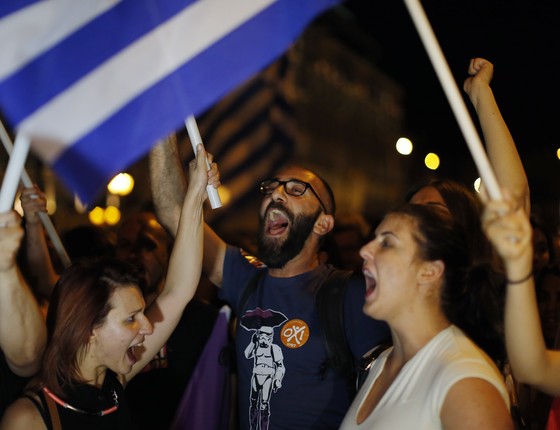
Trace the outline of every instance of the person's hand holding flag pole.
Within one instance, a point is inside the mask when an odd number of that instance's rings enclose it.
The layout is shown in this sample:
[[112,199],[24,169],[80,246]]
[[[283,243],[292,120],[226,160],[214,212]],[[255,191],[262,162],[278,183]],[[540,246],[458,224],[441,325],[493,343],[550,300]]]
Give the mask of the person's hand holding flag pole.
[[[188,133],[195,155],[196,156],[197,152],[196,148],[198,144],[203,144],[195,117],[191,115],[186,119],[185,123]],[[210,185],[207,185],[207,190],[208,198],[210,202],[212,209],[220,208],[222,205],[217,189]],[[210,169],[210,163],[206,159],[207,168]]]
[[13,150],[11,153],[7,168],[3,179],[0,191],[0,213],[4,213],[7,212],[13,208],[14,201],[20,179],[26,160],[29,150],[31,141],[25,134],[18,134],[16,137]]
[[[61,261],[66,268],[72,263],[61,240],[48,214],[43,212],[39,212],[38,215]],[[7,153],[10,157],[14,149],[14,146],[2,122],[0,122],[0,139]],[[13,181],[11,180],[8,182],[10,189],[6,191],[6,201],[3,205],[13,206],[13,202],[16,190],[12,189],[14,184],[17,186],[17,178]],[[28,188],[33,186],[33,182],[23,167],[22,165],[21,180],[24,187]]]

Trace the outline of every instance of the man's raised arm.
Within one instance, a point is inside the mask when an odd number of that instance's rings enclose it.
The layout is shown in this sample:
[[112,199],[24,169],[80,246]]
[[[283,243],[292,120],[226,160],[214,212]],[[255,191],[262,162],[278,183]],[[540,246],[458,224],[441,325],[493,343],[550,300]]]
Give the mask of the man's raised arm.
[[[187,182],[181,162],[175,136],[174,135],[162,141],[151,150],[149,158],[151,183],[153,199],[157,216],[163,226],[175,237],[177,232],[183,202],[187,188]],[[214,285],[221,286],[226,244],[206,223],[204,227],[203,271]]]

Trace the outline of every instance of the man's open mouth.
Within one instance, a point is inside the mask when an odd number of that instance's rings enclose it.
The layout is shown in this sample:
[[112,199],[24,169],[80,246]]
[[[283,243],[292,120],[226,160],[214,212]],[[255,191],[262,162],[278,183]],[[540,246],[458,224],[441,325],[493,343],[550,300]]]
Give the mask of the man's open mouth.
[[277,236],[283,234],[289,226],[289,220],[285,213],[277,209],[272,209],[268,211],[266,221],[266,234],[273,236]]

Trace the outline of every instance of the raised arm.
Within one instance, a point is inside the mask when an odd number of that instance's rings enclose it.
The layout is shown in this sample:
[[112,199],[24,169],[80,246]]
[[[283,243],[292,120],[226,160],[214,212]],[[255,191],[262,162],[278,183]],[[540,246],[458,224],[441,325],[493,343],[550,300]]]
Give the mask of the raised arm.
[[482,58],[475,58],[470,61],[468,72],[470,76],[464,83],[464,90],[469,97],[476,111],[481,127],[489,160],[496,175],[497,180],[501,187],[507,189],[520,207],[523,207],[526,213],[530,214],[530,198],[528,181],[514,141],[497,105],[493,92],[490,86],[494,69],[492,63]]
[[[187,189],[187,183],[185,179],[179,155],[176,138],[172,136],[162,141],[151,150],[149,158],[152,193],[157,216],[161,223],[172,235],[176,236],[181,210],[182,203]],[[210,227],[204,224],[204,244],[203,271],[214,285],[221,286],[226,244]]]
[[42,299],[49,300],[54,286],[59,276],[54,269],[48,248],[43,225],[39,217],[40,212],[46,213],[47,210],[45,194],[35,185],[32,187],[23,189],[20,198],[24,214],[25,223],[26,259],[33,282],[30,281],[37,295]]
[[131,373],[125,376],[128,381],[134,376],[148,363],[167,340],[176,326],[186,306],[193,296],[199,283],[201,273],[203,253],[203,204],[207,197],[206,192],[207,183],[216,187],[220,184],[216,164],[208,172],[205,159],[206,153],[199,144],[197,154],[197,158],[190,163],[189,170],[190,185],[183,202],[176,237],[170,259],[164,288],[155,301],[145,313],[153,325],[153,333],[144,340],[145,351],[141,359],[135,364]]
[[532,385],[538,389],[552,395],[560,395],[560,351],[547,350],[540,323],[534,280],[532,276],[532,257],[533,253],[531,225],[526,214],[513,199],[509,198],[504,201],[495,201],[487,202],[483,217],[483,227],[488,237],[503,260],[507,278],[507,286],[505,312],[505,333],[508,356],[515,377],[520,382]]
[[5,356],[10,369],[16,374],[22,376],[30,376],[37,372],[40,366],[46,342],[46,326],[37,301],[18,270],[16,262],[16,255],[19,248],[23,233],[20,223],[19,215],[12,211],[0,214],[0,346]]
[[181,163],[175,135],[172,135],[157,144],[151,151],[149,156],[150,176],[152,196],[156,211],[157,216],[160,222],[174,238],[176,235],[181,213],[181,209],[187,190],[187,183]]

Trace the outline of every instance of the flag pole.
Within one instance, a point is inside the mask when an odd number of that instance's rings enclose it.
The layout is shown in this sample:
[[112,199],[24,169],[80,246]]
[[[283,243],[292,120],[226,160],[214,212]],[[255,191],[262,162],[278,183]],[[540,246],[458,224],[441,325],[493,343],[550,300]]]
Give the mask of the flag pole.
[[30,146],[30,139],[26,136],[22,134],[18,134],[14,145],[14,149],[11,154],[9,160],[0,191],[0,213],[8,212],[13,209],[14,201],[19,182]]
[[500,188],[486,154],[479,136],[470,116],[451,72],[419,0],[404,0],[409,12],[431,61],[463,134],[479,172],[482,180],[488,190],[489,194],[492,199],[501,199],[502,196]]
[[[63,265],[66,267],[70,266],[71,261],[51,220],[47,213],[39,212],[38,215]],[[13,151],[13,145],[9,136],[2,122],[0,120],[0,139],[2,142],[6,151],[10,157]],[[32,187],[33,183],[22,165],[21,181],[26,188]],[[13,205],[14,196],[11,200]]]
[[[195,155],[197,154],[196,148],[198,144],[203,144],[197,124],[195,117],[191,114],[185,121],[185,123],[188,133]],[[207,192],[208,196],[212,209],[220,208],[222,205],[217,189],[210,185],[207,185]],[[206,159],[207,168],[210,169],[210,163]]]

